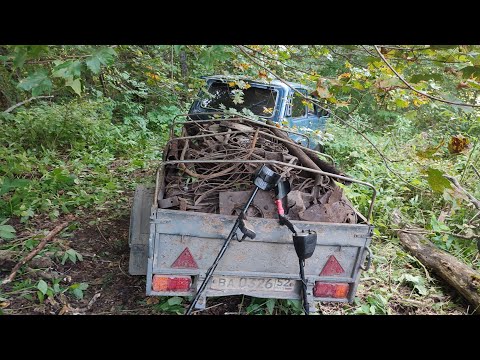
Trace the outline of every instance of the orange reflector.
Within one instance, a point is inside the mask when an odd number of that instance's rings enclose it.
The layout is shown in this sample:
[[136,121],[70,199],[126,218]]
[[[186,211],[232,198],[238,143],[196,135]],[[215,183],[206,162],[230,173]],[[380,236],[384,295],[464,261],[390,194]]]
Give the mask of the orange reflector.
[[191,281],[191,277],[170,277],[159,275],[153,275],[152,286],[153,291],[158,291],[156,292],[165,291],[187,291],[190,289]]
[[319,282],[315,282],[315,286],[313,291],[314,297],[337,298],[347,298],[349,293],[350,285],[347,283],[333,283]]

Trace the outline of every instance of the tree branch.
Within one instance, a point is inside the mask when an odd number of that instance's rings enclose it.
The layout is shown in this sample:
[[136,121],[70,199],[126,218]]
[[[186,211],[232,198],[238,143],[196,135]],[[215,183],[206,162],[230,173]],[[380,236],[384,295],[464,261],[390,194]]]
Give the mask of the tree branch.
[[69,225],[70,221],[66,221],[56,226],[53,230],[48,233],[42,241],[38,244],[36,248],[32,251],[24,258],[19,262],[15,266],[10,274],[1,284],[3,285],[11,282],[15,277],[17,273],[21,266],[22,266],[32,259],[44,248],[48,241],[52,240],[58,234],[65,228]]
[[473,205],[479,210],[480,210],[480,201],[475,198],[474,196],[469,193],[461,186],[456,178],[445,174],[443,176],[447,179],[456,187],[467,196]]
[[9,113],[11,112],[18,107],[19,107],[34,100],[41,99],[49,98],[53,98],[55,96],[51,95],[49,96],[40,96],[32,97],[26,100],[16,104],[10,107],[3,112],[5,113]]
[[470,104],[451,101],[438,97],[430,95],[422,91],[416,89],[409,83],[397,72],[384,56],[379,49],[377,45],[373,45],[378,54],[382,60],[399,79],[410,89],[415,92],[431,99],[434,100],[449,104],[458,106],[475,107],[480,107],[480,105]]

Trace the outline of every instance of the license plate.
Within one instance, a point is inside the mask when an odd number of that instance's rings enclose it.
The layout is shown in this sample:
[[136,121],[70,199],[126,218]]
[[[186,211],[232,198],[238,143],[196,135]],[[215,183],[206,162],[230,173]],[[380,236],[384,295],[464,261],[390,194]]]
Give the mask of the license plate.
[[215,290],[252,290],[267,291],[290,292],[294,290],[295,281],[290,279],[270,278],[257,278],[225,276],[213,276],[210,285],[210,289]]

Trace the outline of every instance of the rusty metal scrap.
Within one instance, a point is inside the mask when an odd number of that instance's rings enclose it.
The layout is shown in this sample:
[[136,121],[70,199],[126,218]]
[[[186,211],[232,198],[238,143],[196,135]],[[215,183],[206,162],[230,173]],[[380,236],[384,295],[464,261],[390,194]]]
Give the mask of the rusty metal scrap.
[[[165,151],[164,160],[213,160],[213,163],[182,163],[166,166],[165,171],[163,199],[159,200],[161,207],[181,210],[234,215],[237,208],[241,208],[253,187],[252,175],[259,166],[253,163],[233,163],[228,160],[274,160],[284,162],[284,166],[272,165],[273,170],[281,174],[290,181],[291,191],[287,196],[288,207],[287,212],[289,217],[295,220],[357,223],[357,214],[353,207],[344,196],[342,191],[330,177],[322,175],[311,176],[303,171],[289,167],[286,164],[298,165],[302,163],[297,156],[301,155],[301,151],[288,151],[296,145],[293,141],[280,138],[277,129],[238,120],[234,121],[206,122],[189,121],[185,124],[180,137],[175,137],[170,140]],[[258,194],[246,216],[272,218],[277,218],[273,193]]]

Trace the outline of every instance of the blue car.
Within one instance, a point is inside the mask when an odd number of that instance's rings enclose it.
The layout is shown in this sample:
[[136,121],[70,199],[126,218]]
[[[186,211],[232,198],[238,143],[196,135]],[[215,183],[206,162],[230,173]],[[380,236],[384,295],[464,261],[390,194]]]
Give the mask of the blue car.
[[190,109],[189,114],[198,114],[198,118],[208,118],[199,114],[228,110],[235,110],[241,113],[253,115],[290,127],[294,131],[307,135],[310,139],[309,145],[304,137],[293,134],[289,135],[294,141],[314,149],[320,149],[319,138],[316,134],[315,130],[325,131],[326,122],[330,114],[316,105],[307,101],[295,91],[295,89],[306,96],[312,96],[312,90],[301,84],[290,82],[286,84],[277,80],[269,82],[255,81],[238,77],[217,75],[205,77],[206,87],[199,92],[198,97],[193,103]]

